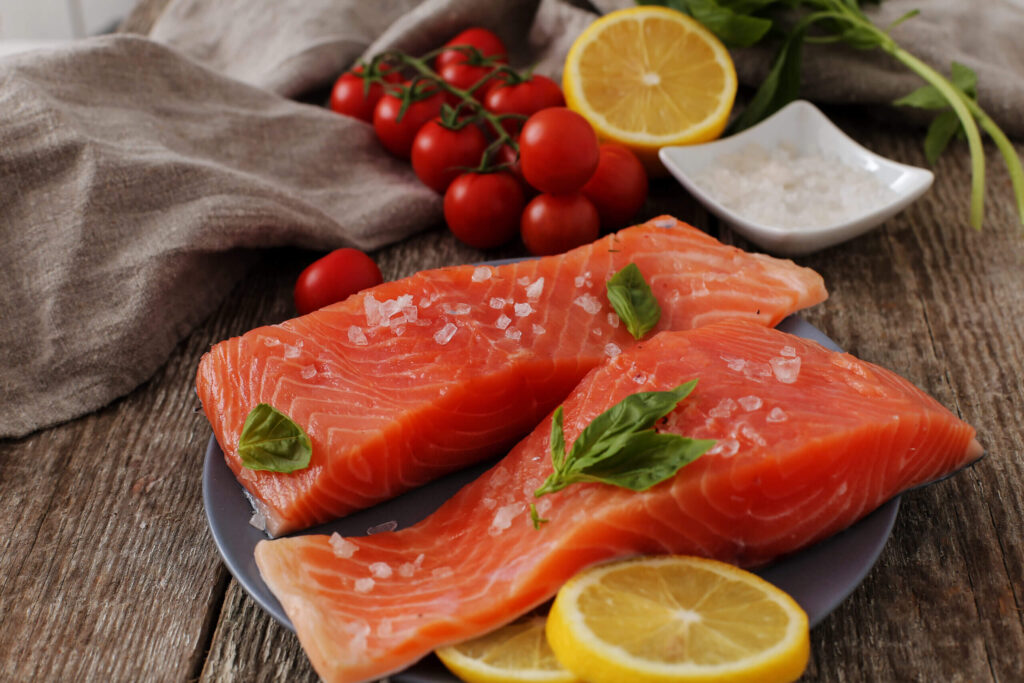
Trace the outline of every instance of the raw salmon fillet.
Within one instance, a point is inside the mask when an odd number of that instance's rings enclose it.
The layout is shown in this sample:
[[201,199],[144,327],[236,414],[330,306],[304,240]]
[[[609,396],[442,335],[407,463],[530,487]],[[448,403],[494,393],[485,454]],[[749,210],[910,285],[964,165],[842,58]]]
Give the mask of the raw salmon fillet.
[[[533,492],[550,473],[550,416],[502,461],[418,524],[399,531],[351,538],[310,535],[259,542],[255,554],[261,574],[284,608],[317,672],[328,682],[353,683],[398,671],[438,647],[488,632],[545,601],[574,573],[597,562],[638,554],[680,553],[706,556],[746,566],[759,565],[813,543],[847,527],[901,491],[941,477],[981,457],[973,429],[907,381],[886,370],[788,334],[741,321],[726,321],[691,331],[662,333],[592,371],[563,403],[566,451],[587,423],[632,392],[670,389],[695,378],[699,384],[658,430],[718,441],[714,447],[671,479],[641,493],[601,484],[577,484],[535,500]],[[535,531],[526,506],[533,501],[548,522]]]
[[[251,496],[271,536],[304,528],[369,506],[472,463],[504,452],[533,428],[596,364],[635,343],[606,301],[606,280],[631,261],[638,265],[663,308],[658,329],[686,329],[734,316],[772,326],[791,313],[827,297],[820,275],[792,263],[726,246],[695,228],[664,216],[561,255],[498,266],[464,266],[427,271],[379,286],[314,313],[219,343],[201,359],[197,380],[197,392],[230,468]],[[289,474],[243,469],[236,447],[248,412],[261,401],[272,405],[304,428],[314,447],[309,468]]]

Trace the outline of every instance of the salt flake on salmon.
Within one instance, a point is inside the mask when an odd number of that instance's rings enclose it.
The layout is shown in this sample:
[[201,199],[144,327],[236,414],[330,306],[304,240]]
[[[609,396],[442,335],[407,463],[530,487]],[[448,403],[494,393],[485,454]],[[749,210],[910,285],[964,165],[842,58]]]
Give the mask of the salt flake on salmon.
[[[427,271],[376,287],[308,315],[253,331],[215,345],[199,364],[196,389],[229,466],[250,493],[272,536],[303,528],[376,504],[442,475],[507,450],[560,402],[591,368],[637,343],[609,312],[604,283],[627,264],[636,263],[663,309],[656,331],[687,329],[735,316],[771,327],[796,310],[822,301],[827,295],[820,275],[787,261],[741,251],[673,218],[661,217],[564,254],[506,265],[453,267]],[[243,468],[237,449],[247,414],[259,403],[271,405],[300,426],[313,443],[309,467],[286,474]]]
[[[549,599],[569,577],[590,564],[630,555],[674,553],[700,555],[751,567],[800,549],[844,529],[902,491],[941,478],[981,456],[973,429],[917,388],[891,372],[781,332],[742,321],[725,321],[687,332],[663,332],[592,371],[562,404],[566,448],[593,419],[638,389],[634,376],[645,376],[644,390],[666,390],[697,378],[697,388],[658,426],[659,431],[716,441],[715,447],[662,483],[640,493],[598,483],[575,484],[537,499],[533,494],[552,472],[550,417],[503,460],[420,523],[393,533],[346,539],[359,550],[341,559],[328,536],[303,536],[260,542],[255,555],[262,577],[282,604],[317,672],[329,683],[354,683],[401,670],[435,648],[488,632]],[[802,368],[793,381],[746,372],[731,359],[745,358],[747,365],[766,366],[782,346],[791,347]],[[359,588],[379,561],[400,569],[365,593]],[[531,502],[548,521],[535,531],[528,511]]]

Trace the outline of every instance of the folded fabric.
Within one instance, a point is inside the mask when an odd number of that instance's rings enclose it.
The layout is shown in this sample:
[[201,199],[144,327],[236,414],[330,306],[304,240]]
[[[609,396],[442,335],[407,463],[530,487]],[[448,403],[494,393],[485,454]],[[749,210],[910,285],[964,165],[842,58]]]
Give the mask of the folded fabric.
[[383,154],[369,126],[318,107],[300,104],[215,73],[150,40],[115,35],[0,60],[0,320],[0,383],[5,404],[0,416],[0,436],[18,436],[98,408],[143,382],[164,362],[177,342],[219,303],[250,262],[239,249],[289,244],[317,248],[351,245],[370,250],[401,239],[440,220],[440,198],[417,181],[407,164]]

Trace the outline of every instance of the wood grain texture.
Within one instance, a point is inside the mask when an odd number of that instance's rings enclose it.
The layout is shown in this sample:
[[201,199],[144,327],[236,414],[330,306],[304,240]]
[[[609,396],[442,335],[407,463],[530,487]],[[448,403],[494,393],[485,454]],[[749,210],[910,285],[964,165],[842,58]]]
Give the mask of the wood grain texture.
[[[852,353],[905,375],[976,427],[988,456],[964,473],[906,495],[893,534],[878,564],[858,589],[812,633],[812,660],[805,681],[1024,681],[1024,345],[1024,245],[1001,160],[990,145],[986,228],[978,234],[966,226],[969,180],[967,151],[958,145],[939,162],[931,192],[876,232],[797,261],[823,273],[832,297],[804,316]],[[125,398],[85,418],[17,440],[0,441],[0,511],[9,524],[0,544],[0,680],[316,681],[295,636],[272,621],[226,573],[208,533],[200,499],[200,464],[210,431],[192,390],[199,356],[214,342],[292,316],[291,285],[313,253],[280,249],[263,255],[259,266],[225,300],[221,307],[182,344],[154,378]],[[375,254],[387,278],[395,278],[426,268],[523,254],[520,245],[485,253],[462,246],[439,227]],[[877,124],[853,108],[827,111],[842,128],[872,149],[901,161],[923,166],[919,131]],[[752,247],[725,226],[717,226],[673,181],[654,182],[644,216],[672,213],[741,246]],[[144,34],[167,0],[142,1],[124,26]]]

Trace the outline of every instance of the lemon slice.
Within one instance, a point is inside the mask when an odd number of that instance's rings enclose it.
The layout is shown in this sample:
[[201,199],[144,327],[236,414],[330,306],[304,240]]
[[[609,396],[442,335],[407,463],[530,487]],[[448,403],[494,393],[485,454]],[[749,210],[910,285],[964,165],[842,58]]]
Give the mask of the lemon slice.
[[521,619],[478,638],[436,650],[436,654],[447,667],[462,680],[468,683],[518,683],[527,682],[550,683],[576,683],[578,679],[561,666],[545,640],[545,617],[535,616]]
[[578,574],[560,589],[548,618],[547,638],[557,657],[566,668],[590,683],[632,682],[739,682],[777,683],[797,680],[805,669],[810,654],[807,616],[791,597],[755,575],[727,564],[700,558],[669,556],[645,558],[596,567]]
[[735,68],[727,50],[717,38],[701,24],[683,13],[663,7],[641,6],[610,13],[593,22],[575,41],[568,54],[563,75],[563,87],[567,105],[588,119],[600,137],[630,147],[648,166],[657,165],[657,151],[661,146],[693,144],[716,139],[724,129],[732,108],[737,88]]

